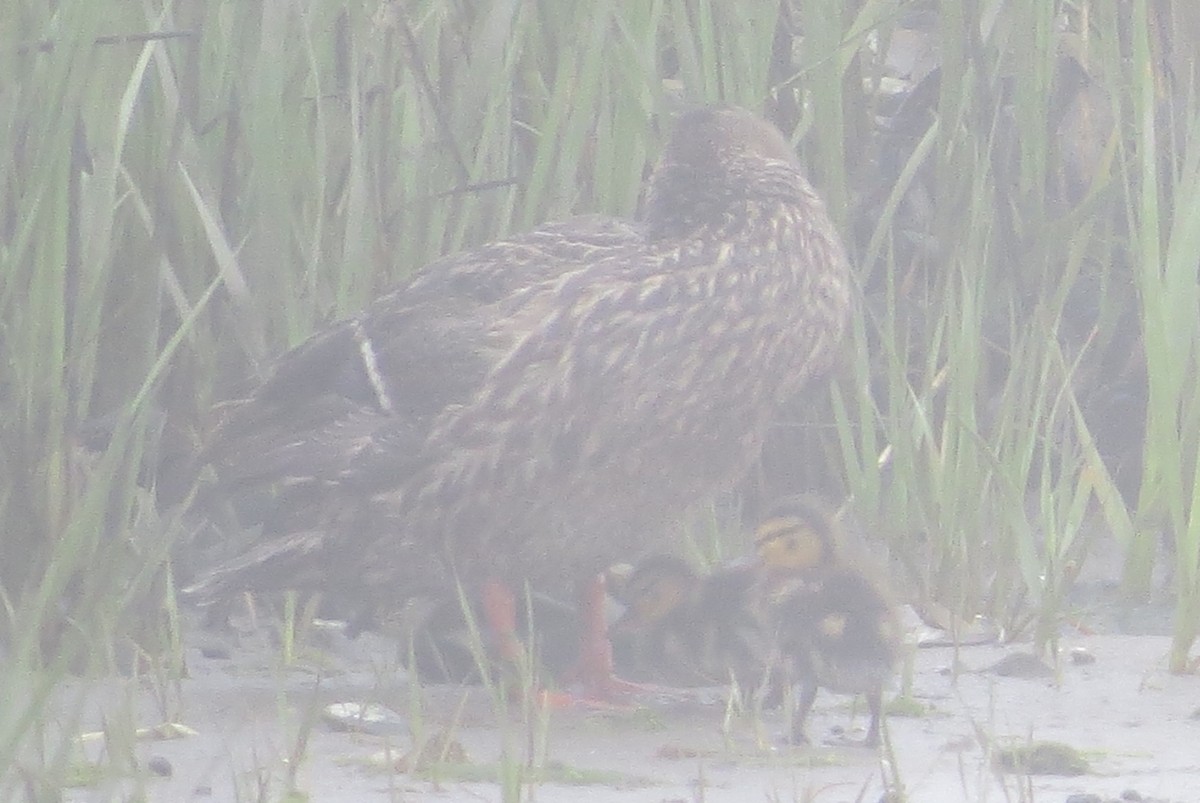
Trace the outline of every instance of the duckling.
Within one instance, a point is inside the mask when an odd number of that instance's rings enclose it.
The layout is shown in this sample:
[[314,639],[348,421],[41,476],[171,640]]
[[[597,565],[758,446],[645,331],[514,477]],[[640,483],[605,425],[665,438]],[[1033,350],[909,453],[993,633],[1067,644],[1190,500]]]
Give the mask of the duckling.
[[840,693],[865,695],[872,718],[863,744],[876,747],[880,740],[883,686],[893,674],[902,641],[898,613],[883,583],[845,560],[840,553],[835,522],[829,513],[810,499],[790,498],[777,503],[756,529],[756,548],[764,570],[763,606],[787,682],[799,685],[800,696],[790,721],[790,740],[797,745],[808,742],[804,727],[819,687]]
[[634,642],[630,659],[634,675],[644,675],[674,684],[717,685],[733,678],[756,684],[764,675],[765,643],[760,622],[754,614],[751,603],[757,581],[756,564],[746,560],[723,564],[704,576],[697,573],[687,561],[669,554],[652,554],[633,567],[624,583],[613,594],[627,608],[611,629],[612,635],[630,637]]

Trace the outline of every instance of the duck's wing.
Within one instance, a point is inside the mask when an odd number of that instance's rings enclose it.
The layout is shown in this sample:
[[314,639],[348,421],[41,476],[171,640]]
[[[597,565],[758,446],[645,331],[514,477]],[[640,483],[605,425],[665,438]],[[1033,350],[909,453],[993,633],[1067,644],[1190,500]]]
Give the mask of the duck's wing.
[[388,581],[401,585],[439,574],[426,568],[439,557],[436,550],[412,540],[386,515],[364,515],[371,494],[400,486],[413,471],[434,417],[470,400],[495,362],[511,348],[494,326],[510,297],[571,270],[597,252],[636,246],[641,236],[632,225],[602,218],[583,218],[546,226],[531,233],[434,262],[409,283],[381,297],[356,316],[323,329],[281,357],[269,378],[247,399],[229,406],[203,457],[216,468],[218,490],[230,495],[266,487],[274,489],[276,502],[257,520],[266,522],[244,550],[197,581],[191,589],[197,598],[211,598],[237,588],[286,587],[288,578],[323,573],[321,563],[366,562],[364,544],[381,539],[391,541],[390,553],[415,571],[401,570]]
[[607,218],[587,217],[542,227],[530,233],[436,261],[404,285],[380,297],[359,314],[325,328],[280,357],[268,379],[247,399],[229,404],[203,456],[217,467],[221,482],[230,487],[308,479],[335,483],[375,466],[380,461],[369,458],[360,471],[354,469],[365,450],[394,453],[418,444],[431,419],[451,405],[468,402],[488,371],[511,345],[495,334],[495,321],[505,315],[507,300],[573,269],[581,261],[640,240],[634,226]]

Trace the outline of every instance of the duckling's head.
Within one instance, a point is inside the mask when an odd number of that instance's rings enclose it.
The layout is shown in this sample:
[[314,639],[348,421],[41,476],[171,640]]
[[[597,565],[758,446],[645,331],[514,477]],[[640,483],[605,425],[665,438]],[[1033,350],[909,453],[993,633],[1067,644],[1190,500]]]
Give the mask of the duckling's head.
[[626,606],[626,611],[612,627],[619,631],[630,631],[648,628],[662,622],[685,605],[693,593],[697,580],[695,572],[686,561],[672,555],[658,554],[646,558],[637,564],[624,582],[619,598]]
[[776,503],[757,527],[755,534],[755,547],[762,565],[769,571],[789,573],[811,570],[827,565],[835,560],[834,516],[817,501],[807,497],[789,497]]

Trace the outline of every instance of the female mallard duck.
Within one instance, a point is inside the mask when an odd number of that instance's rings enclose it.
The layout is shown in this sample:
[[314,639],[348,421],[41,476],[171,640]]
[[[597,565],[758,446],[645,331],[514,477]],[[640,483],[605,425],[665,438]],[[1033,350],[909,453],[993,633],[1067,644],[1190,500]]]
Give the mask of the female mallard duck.
[[756,548],[765,573],[764,590],[765,611],[787,681],[799,683],[800,698],[792,718],[790,737],[794,743],[806,743],[805,724],[819,687],[842,693],[866,695],[871,717],[864,744],[872,746],[879,744],[883,686],[890,679],[899,654],[901,635],[897,611],[881,584],[862,570],[847,563],[840,554],[832,516],[817,505],[804,499],[789,499],[777,504],[756,530]]
[[626,610],[610,629],[614,636],[625,636],[634,642],[630,661],[636,673],[661,682],[713,685],[728,682],[731,677],[748,686],[757,685],[763,676],[765,654],[763,634],[752,604],[758,576],[755,565],[747,560],[725,564],[702,576],[686,561],[670,554],[654,554],[637,563],[613,594]]
[[[548,592],[655,546],[686,508],[732,485],[756,459],[777,406],[832,367],[851,306],[849,265],[824,206],[804,177],[789,144],[774,126],[741,109],[713,108],[683,114],[652,177],[636,242],[596,251],[566,265],[559,262],[555,277],[507,291],[485,337],[504,350],[457,404],[435,396],[431,425],[416,449],[390,447],[414,429],[408,420],[388,419],[369,433],[374,450],[366,472],[385,481],[367,483],[371,509],[381,514],[371,527],[331,528],[323,541],[304,543],[316,561],[352,560],[361,571],[357,584],[388,605],[412,593],[413,565],[427,566],[431,555],[441,556],[441,573],[421,569],[420,578],[483,588],[487,619],[498,633],[512,633],[514,602],[510,589],[525,581]],[[611,679],[601,585],[591,581],[585,592],[585,680],[601,691]],[[385,371],[374,344],[375,365],[364,355],[354,372],[375,396]],[[419,381],[424,365],[404,366]],[[342,339],[360,345],[353,328]]]

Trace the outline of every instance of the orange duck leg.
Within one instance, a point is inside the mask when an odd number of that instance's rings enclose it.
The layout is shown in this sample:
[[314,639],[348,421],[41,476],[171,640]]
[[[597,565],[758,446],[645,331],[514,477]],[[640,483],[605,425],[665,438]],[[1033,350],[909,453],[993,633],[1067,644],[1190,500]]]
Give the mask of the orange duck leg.
[[[567,680],[579,685],[582,691],[579,695],[538,690],[538,697],[548,705],[561,708],[577,706],[592,708],[611,708],[633,694],[660,691],[656,688],[625,681],[615,676],[606,615],[606,582],[603,575],[597,574],[583,586],[580,604],[582,630],[579,660]],[[527,659],[525,648],[517,634],[516,599],[508,585],[494,578],[485,582],[482,595],[484,617],[494,643],[496,652],[503,661],[519,666]]]

